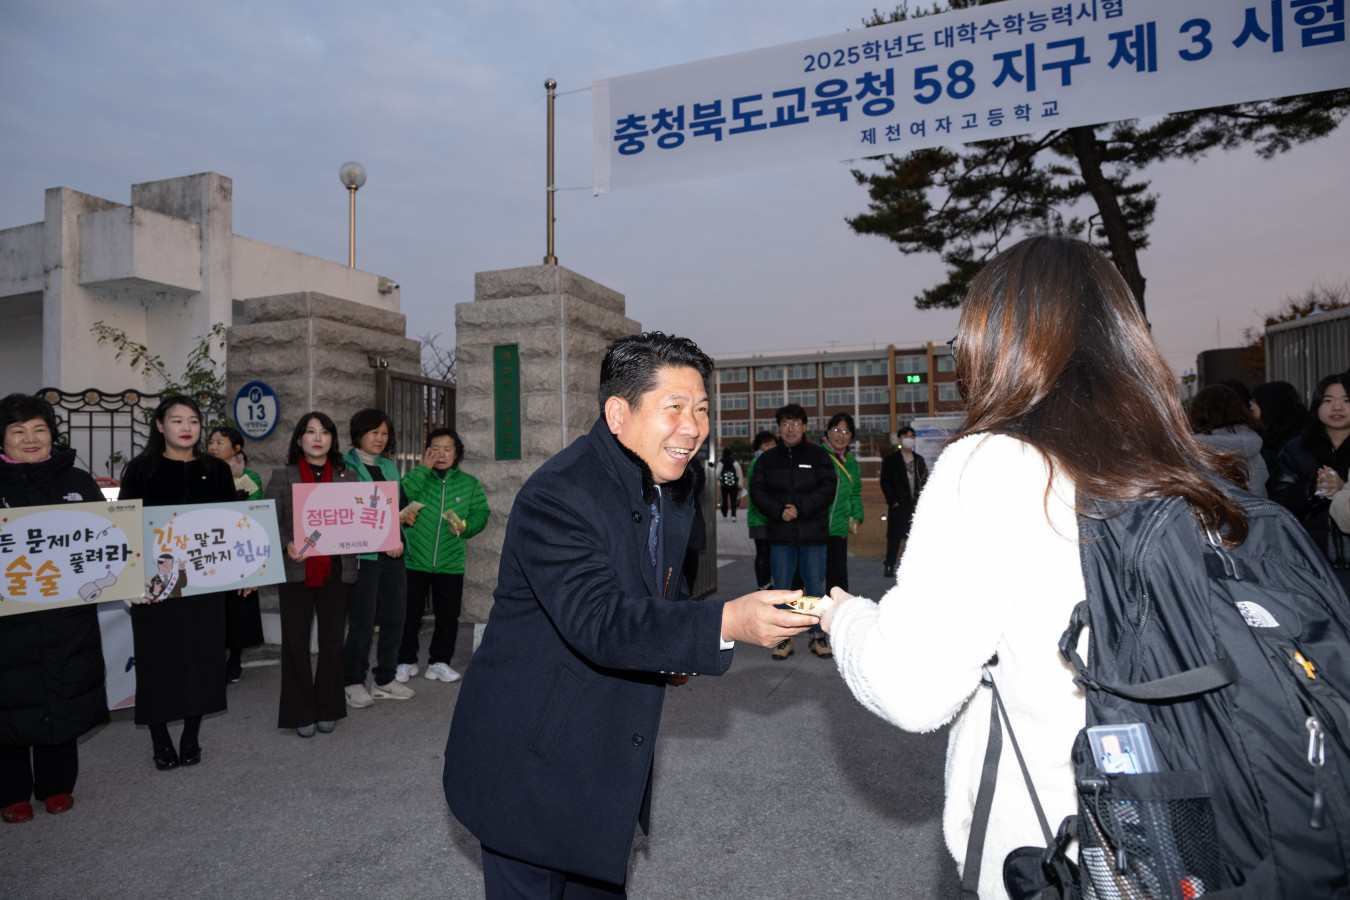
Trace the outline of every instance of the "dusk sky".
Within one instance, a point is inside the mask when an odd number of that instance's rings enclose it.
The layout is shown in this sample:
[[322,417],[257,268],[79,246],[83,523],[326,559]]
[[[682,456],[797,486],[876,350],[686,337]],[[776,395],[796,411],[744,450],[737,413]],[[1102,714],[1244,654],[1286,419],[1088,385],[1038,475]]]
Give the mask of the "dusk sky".
[[[126,204],[131,184],[214,170],[233,179],[235,233],[345,264],[348,199],[336,173],[346,159],[363,163],[370,178],[358,195],[357,266],[399,281],[410,337],[438,332],[451,343],[455,303],[471,301],[475,271],[539,264],[545,252],[545,78],[556,78],[561,92],[588,88],[592,80],[856,29],[873,6],[827,0],[712,2],[708,0],[455,2],[368,3],[0,0],[0,229],[42,220],[44,189],[61,185]],[[627,314],[645,327],[690,335],[711,353],[947,340],[955,331],[956,311],[918,311],[912,297],[944,277],[936,256],[904,256],[884,239],[854,235],[843,220],[865,209],[866,195],[841,162],[591,196],[591,94],[586,89],[557,100],[557,254],[562,265],[627,295]],[[1150,170],[1160,209],[1140,264],[1148,281],[1146,299],[1158,344],[1177,373],[1193,367],[1199,350],[1242,343],[1242,331],[1310,286],[1350,283],[1350,131],[1343,126],[1331,137],[1265,162],[1248,149]]]

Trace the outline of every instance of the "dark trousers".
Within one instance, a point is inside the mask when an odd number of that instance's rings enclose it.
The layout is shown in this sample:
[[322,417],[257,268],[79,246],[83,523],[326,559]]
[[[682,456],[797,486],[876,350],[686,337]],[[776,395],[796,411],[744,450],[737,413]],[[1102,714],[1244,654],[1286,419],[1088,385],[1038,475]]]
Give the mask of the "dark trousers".
[[887,531],[886,552],[884,564],[886,568],[892,569],[896,566],[898,554],[901,544],[905,542],[911,527],[914,509],[914,502],[904,501],[890,506],[887,515]]
[[12,747],[0,748],[0,807],[5,807],[34,798],[42,800],[58,795],[72,793],[78,775],[78,758],[77,741],[73,740],[63,744],[52,746]]
[[770,563],[770,546],[767,539],[754,539],[755,551],[754,569],[757,587],[762,588],[772,583],[772,573]]
[[377,685],[386,685],[394,679],[407,609],[407,573],[402,557],[395,559],[381,552],[374,560],[358,560],[358,581],[351,589],[348,606],[348,626],[344,652],[344,685],[364,684],[369,664],[371,636],[377,611],[381,622],[373,677]]
[[608,883],[578,875],[536,865],[498,854],[481,844],[485,893],[486,900],[617,900],[627,897],[624,885]]
[[727,517],[729,511],[734,520],[739,503],[739,485],[726,485],[724,484],[720,486],[721,495],[721,502],[720,506],[723,518]]
[[826,569],[825,588],[827,592],[834,587],[839,587],[849,592],[847,552],[847,536],[830,536],[827,541],[826,554]]
[[[281,692],[277,727],[296,728],[322,721],[335,721],[346,716],[342,664],[342,659],[349,589],[335,572],[321,587],[309,587],[302,583],[284,583],[278,586],[281,628]],[[310,645],[311,624],[317,616],[318,661],[316,667],[311,668]]]
[[418,634],[428,589],[431,593],[434,620],[433,635],[429,646],[427,666],[440,662],[449,665],[453,657],[458,629],[458,622],[461,609],[464,578],[463,574],[437,574],[407,568],[407,604],[401,644],[397,660],[399,664],[414,664],[418,662],[419,644]]

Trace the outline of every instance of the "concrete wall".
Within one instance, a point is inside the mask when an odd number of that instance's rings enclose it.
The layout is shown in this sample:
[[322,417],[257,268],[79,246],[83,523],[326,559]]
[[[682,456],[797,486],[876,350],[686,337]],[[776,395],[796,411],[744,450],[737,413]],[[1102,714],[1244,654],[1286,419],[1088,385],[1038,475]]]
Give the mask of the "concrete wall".
[[0,230],[0,304],[10,296],[42,291],[43,285],[43,223],[34,223],[29,225]]
[[[641,331],[640,324],[626,317],[623,295],[563,267],[545,265],[476,273],[474,302],[456,304],[457,390],[456,429],[466,444],[464,470],[482,481],[492,513],[486,530],[467,543],[464,620],[484,623],[491,605],[507,521],[516,492],[539,466],[592,427],[599,414],[597,399],[600,363],[611,341]],[[495,460],[493,346],[514,343],[519,349],[521,400],[521,460]]]
[[400,309],[400,289],[391,279],[305,254],[235,235],[233,245],[235,296],[241,298],[269,296],[308,291],[354,300],[379,309],[396,312]]

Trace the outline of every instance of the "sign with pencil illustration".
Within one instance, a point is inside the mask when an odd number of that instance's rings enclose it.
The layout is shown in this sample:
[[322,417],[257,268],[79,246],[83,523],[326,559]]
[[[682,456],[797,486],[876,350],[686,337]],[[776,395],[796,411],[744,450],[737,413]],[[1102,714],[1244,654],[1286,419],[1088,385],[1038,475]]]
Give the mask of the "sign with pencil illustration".
[[141,529],[141,505],[139,501],[107,501],[16,508],[0,510],[0,616],[138,597],[143,589],[144,562]]
[[400,545],[397,483],[389,481],[359,482],[301,483],[292,485],[294,541],[297,553],[305,557],[386,551]]
[[280,583],[286,580],[274,501],[266,500],[221,503],[149,507],[144,509],[144,543],[149,561],[142,581],[146,593],[152,600]]

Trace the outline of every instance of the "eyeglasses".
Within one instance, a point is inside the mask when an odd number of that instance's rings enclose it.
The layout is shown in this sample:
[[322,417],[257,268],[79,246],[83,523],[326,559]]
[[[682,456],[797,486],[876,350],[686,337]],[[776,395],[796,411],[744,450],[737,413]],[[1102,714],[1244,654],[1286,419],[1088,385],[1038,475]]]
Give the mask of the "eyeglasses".
[[958,336],[955,336],[948,341],[946,343],[949,349],[954,363],[957,358],[957,348]]
[[836,427],[836,428],[829,429],[831,433],[847,435],[853,433],[845,428]]

